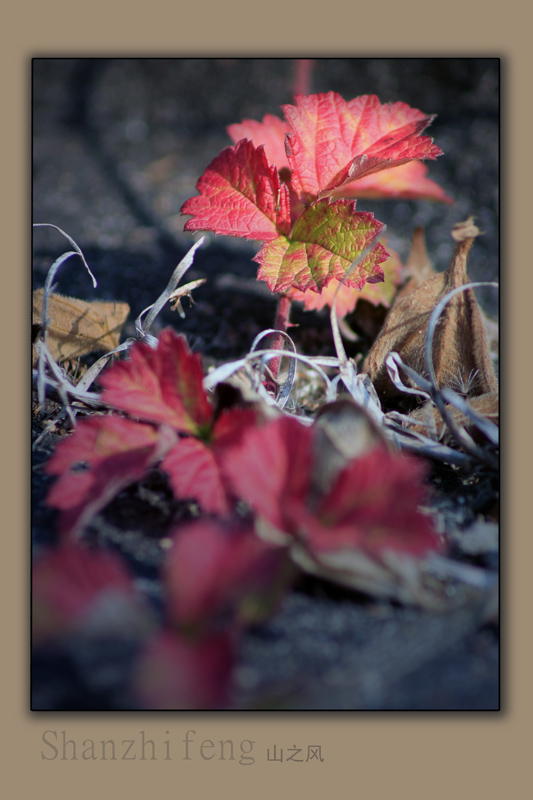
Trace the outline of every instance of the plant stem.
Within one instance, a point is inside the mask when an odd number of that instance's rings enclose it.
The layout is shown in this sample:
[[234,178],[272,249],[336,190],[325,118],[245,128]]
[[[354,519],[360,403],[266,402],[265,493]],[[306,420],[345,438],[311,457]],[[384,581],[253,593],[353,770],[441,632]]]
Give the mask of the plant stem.
[[[291,305],[291,298],[285,295],[281,295],[279,299],[274,326],[277,331],[286,332],[289,326],[289,320]],[[270,348],[276,350],[282,350],[284,345],[284,337],[280,334],[274,334]],[[270,370],[274,378],[277,379],[281,362],[281,358],[273,358],[269,363]],[[277,386],[268,380],[266,387],[271,391],[276,391]]]
[[311,76],[314,66],[314,59],[295,59],[293,92],[294,96],[301,94],[306,95],[310,94],[311,82]]

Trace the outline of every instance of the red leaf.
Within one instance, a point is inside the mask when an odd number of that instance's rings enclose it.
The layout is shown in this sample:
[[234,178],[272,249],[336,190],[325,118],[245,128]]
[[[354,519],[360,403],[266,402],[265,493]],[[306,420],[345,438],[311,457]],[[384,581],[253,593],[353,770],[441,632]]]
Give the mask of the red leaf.
[[175,441],[175,434],[165,427],[158,431],[151,426],[112,416],[97,416],[79,422],[74,433],[58,444],[55,453],[46,465],[46,472],[60,476],[48,493],[46,500],[47,504],[60,510],[59,531],[62,535],[73,534],[81,529],[126,486],[141,479],[149,467],[161,458]]
[[387,550],[421,556],[428,551],[439,549],[439,543],[430,518],[419,511],[417,507],[425,502],[426,494],[423,479],[426,471],[422,463],[409,456],[391,453],[385,448],[378,447],[353,461],[339,474],[330,492],[320,504],[315,514],[310,514],[302,509],[301,525],[312,548],[323,551],[346,548],[360,548],[373,555]]
[[247,433],[239,447],[228,453],[224,466],[236,494],[247,500],[258,513],[279,529],[306,540],[310,549],[329,550],[348,548],[362,549],[376,554],[387,549],[418,555],[439,546],[430,520],[417,509],[425,497],[426,491],[423,482],[424,468],[414,458],[391,453],[383,447],[378,447],[350,462],[338,475],[330,491],[321,500],[317,497],[311,481],[313,461],[313,429],[305,427],[294,418],[283,417]]
[[287,122],[272,114],[266,114],[261,122],[247,119],[227,127],[227,132],[232,139],[236,143],[243,139],[251,140],[255,147],[264,146],[265,154],[270,164],[275,165],[278,171],[284,168],[290,168],[285,148],[285,136],[291,129]]
[[176,530],[172,547],[165,562],[163,579],[166,586],[170,612],[174,620],[188,632],[208,627],[256,622],[269,611],[278,580],[285,564],[286,552],[284,548],[265,542],[257,536],[253,528],[222,523],[212,520],[201,520]]
[[176,497],[180,499],[194,499],[205,512],[209,513],[228,514],[230,510],[230,500],[221,476],[219,464],[212,449],[205,443],[193,438],[180,439],[161,464],[161,469],[168,473],[171,486]]
[[223,469],[233,487],[235,494],[250,503],[254,509],[261,514],[278,529],[290,531],[290,521],[286,519],[285,497],[303,498],[308,488],[311,460],[311,430],[294,418],[284,416],[257,428],[252,428],[246,432],[238,446],[228,449],[224,456]]
[[443,152],[427,137],[421,137],[420,133],[430,124],[433,118],[403,103],[381,105],[377,96],[365,95],[348,102],[335,92],[296,97],[296,105],[283,105],[284,114],[294,130],[287,138],[287,151],[289,163],[293,171],[292,182],[295,189],[306,202],[332,190],[349,181],[378,170],[402,164],[413,159],[435,158]]
[[181,431],[205,435],[211,425],[213,413],[203,387],[203,372],[200,356],[189,351],[185,338],[170,329],[166,329],[161,333],[156,351],[142,343],[134,345],[130,351],[131,357],[127,360],[115,362],[102,376],[101,383],[104,388],[103,401],[137,418],[156,423],[165,423]]
[[223,410],[217,418],[213,428],[211,443],[214,448],[219,451],[222,449],[238,443],[242,437],[246,429],[255,425],[259,421],[255,408],[250,408],[235,407]]
[[428,167],[420,161],[412,161],[400,166],[367,175],[353,182],[348,183],[331,192],[332,197],[377,199],[384,198],[427,200],[437,201],[449,204],[454,202],[437,183],[427,177]]
[[108,631],[119,625],[124,632],[124,625],[132,623],[134,616],[142,616],[142,605],[134,587],[133,580],[120,559],[112,553],[99,551],[90,551],[84,548],[70,544],[46,553],[35,562],[32,573],[32,631],[34,642],[40,642],[51,637],[57,637],[75,629],[80,630],[89,626]]
[[228,704],[234,658],[235,642],[231,633],[217,633],[199,641],[192,642],[171,631],[163,631],[150,640],[140,657],[135,669],[133,680],[133,690],[142,708],[149,710],[177,710],[216,709]]
[[288,188],[281,183],[276,168],[269,165],[262,146],[256,148],[250,141],[242,140],[234,147],[225,148],[209,165],[196,186],[201,195],[188,199],[181,209],[181,214],[191,214],[193,218],[187,221],[183,229],[188,231],[209,230],[215,233],[265,241],[276,238],[280,233],[288,233],[290,229],[290,206]]
[[162,463],[161,468],[168,473],[172,488],[176,496],[181,499],[194,499],[205,512],[224,515],[230,512],[235,499],[228,489],[222,475],[220,463],[228,446],[238,443],[247,427],[255,425],[256,415],[253,409],[234,408],[222,412],[214,425],[209,443],[203,442],[193,438],[180,439]]
[[[271,242],[265,243],[254,259],[260,266],[258,277],[266,281],[272,292],[283,292],[293,287],[303,292],[307,290],[321,291],[332,278],[342,279],[353,263],[384,226],[368,212],[355,213],[355,202],[341,200],[334,202],[324,200],[315,202],[307,207],[296,223],[290,237],[281,236]],[[379,264],[388,258],[388,253],[379,242],[362,260],[346,280],[345,285],[361,289],[367,281],[374,282],[383,280],[383,271]]]

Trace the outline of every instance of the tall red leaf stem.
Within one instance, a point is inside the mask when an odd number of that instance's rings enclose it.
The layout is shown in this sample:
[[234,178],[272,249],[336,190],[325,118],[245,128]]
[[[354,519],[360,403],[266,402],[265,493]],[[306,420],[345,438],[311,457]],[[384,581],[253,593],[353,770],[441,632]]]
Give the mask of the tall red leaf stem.
[[[284,344],[284,336],[281,334],[286,332],[289,326],[289,321],[291,305],[291,298],[282,294],[279,299],[274,325],[274,329],[283,333],[274,334],[270,346],[272,350],[283,350]],[[274,358],[269,361],[269,368],[274,378],[277,379],[281,362],[281,358]],[[275,392],[277,386],[271,381],[267,381],[266,386],[267,389]]]
[[295,59],[294,77],[293,92],[294,96],[299,95],[309,95],[311,92],[311,76],[314,65],[314,59]]

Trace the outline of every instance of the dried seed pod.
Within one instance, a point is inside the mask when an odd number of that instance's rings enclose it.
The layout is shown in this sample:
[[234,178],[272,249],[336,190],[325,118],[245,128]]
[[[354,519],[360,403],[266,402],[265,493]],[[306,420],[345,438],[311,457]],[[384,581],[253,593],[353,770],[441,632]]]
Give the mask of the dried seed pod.
[[404,269],[407,280],[395,295],[394,302],[396,302],[410,293],[420,286],[424,281],[438,274],[434,269],[429,257],[426,246],[423,227],[418,227],[414,230],[412,240],[410,253]]
[[[386,356],[392,351],[398,352],[404,362],[422,376],[427,377],[424,350],[428,322],[433,309],[450,291],[469,282],[466,267],[468,253],[479,231],[471,219],[455,226],[452,235],[458,243],[449,269],[425,280],[416,288],[396,301],[388,314],[384,327],[367,356],[365,367],[381,399],[392,400],[401,394],[390,380],[385,363]],[[455,388],[468,385],[468,397],[497,392],[498,386],[492,363],[482,314],[472,289],[467,289],[453,297],[442,312],[434,335],[432,356],[438,386]]]

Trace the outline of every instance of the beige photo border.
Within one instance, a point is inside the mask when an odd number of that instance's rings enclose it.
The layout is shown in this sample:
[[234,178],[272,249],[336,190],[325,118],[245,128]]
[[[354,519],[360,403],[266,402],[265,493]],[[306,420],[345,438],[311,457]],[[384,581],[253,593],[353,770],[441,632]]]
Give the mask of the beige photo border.
[[[526,4],[517,0],[490,5],[455,0],[440,4],[407,1],[368,4],[310,1],[291,5],[286,2],[208,2],[128,4],[109,1],[84,4],[51,0],[47,3],[11,5],[2,30],[2,195],[2,327],[3,361],[2,419],[4,438],[2,465],[2,629],[5,633],[1,678],[2,783],[10,796],[81,800],[119,796],[127,798],[292,798],[296,790],[304,798],[417,798],[524,797],[530,784],[532,681],[530,610],[533,560],[528,511],[530,465],[526,460],[528,402],[531,396],[520,379],[529,370],[525,321],[530,318],[531,264],[531,94],[532,60]],[[31,141],[31,57],[80,56],[196,56],[301,57],[460,56],[500,57],[502,69],[501,235],[503,428],[504,432],[502,526],[502,710],[497,713],[231,713],[33,713],[29,711],[29,648],[30,427],[29,376]],[[194,741],[232,739],[237,747],[245,740],[254,740],[255,763],[174,759],[93,762],[42,759],[44,731],[64,731],[73,740],[138,740],[141,734],[158,742],[170,740],[178,751],[187,730],[195,730]],[[267,748],[300,746],[320,745],[324,761],[295,764],[266,761]]]

